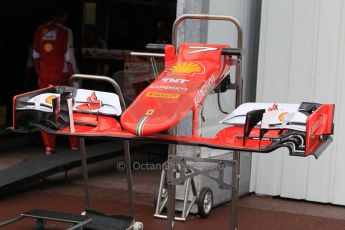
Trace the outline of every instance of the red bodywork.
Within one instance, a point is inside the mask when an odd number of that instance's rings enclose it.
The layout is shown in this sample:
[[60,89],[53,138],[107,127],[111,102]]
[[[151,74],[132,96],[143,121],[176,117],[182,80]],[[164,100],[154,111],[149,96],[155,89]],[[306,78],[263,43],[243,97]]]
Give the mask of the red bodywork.
[[[173,136],[166,134],[154,134],[149,136],[141,137],[122,129],[120,124],[115,118],[107,116],[100,116],[89,114],[85,114],[75,113],[74,117],[75,123],[75,133],[71,134],[68,127],[65,128],[56,132],[56,134],[65,135],[71,135],[95,137],[107,137],[125,139],[132,139],[144,141],[181,144],[184,145],[193,145],[223,149],[259,152],[269,152],[279,147],[284,147],[274,145],[273,139],[279,138],[287,132],[287,130],[271,130],[265,134],[263,140],[258,139],[260,128],[254,128],[249,135],[256,138],[249,138],[244,146],[243,143],[244,126],[232,126],[219,131],[214,138],[208,138],[188,136]],[[323,142],[319,137],[323,135],[332,135],[332,129],[333,105],[329,104],[323,105],[310,116],[307,122],[306,145],[306,149],[304,155],[307,156],[314,153]],[[314,126],[320,117],[327,122],[319,124],[312,134],[310,132],[311,127]],[[78,123],[87,123],[95,125],[78,125]]]
[[225,72],[229,70],[230,66],[230,62],[226,56],[221,55],[221,49],[229,46],[221,45],[217,45],[190,43],[186,43],[180,46],[178,56],[173,57],[171,51],[174,47],[166,47],[166,68],[157,78],[154,82],[149,85],[136,99],[124,113],[121,117],[121,124],[126,130],[139,136],[146,136],[164,131],[176,125],[192,110],[196,111],[200,108],[209,92],[222,80]]
[[324,104],[308,117],[306,127],[306,149],[305,151],[306,155],[307,155],[316,151],[318,147],[322,144],[322,139],[324,136],[333,134],[333,121],[334,105],[332,104]]

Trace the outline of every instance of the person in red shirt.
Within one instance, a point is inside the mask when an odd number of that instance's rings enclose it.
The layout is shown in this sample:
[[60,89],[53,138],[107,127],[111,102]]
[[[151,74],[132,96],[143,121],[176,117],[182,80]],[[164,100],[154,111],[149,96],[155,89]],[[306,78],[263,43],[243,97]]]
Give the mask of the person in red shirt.
[[[67,9],[60,7],[56,7],[52,13],[52,20],[46,24],[39,26],[35,32],[33,46],[33,61],[35,68],[35,70],[39,78],[39,88],[45,88],[52,84],[54,86],[59,85],[67,85],[70,77],[76,72],[76,63],[74,55],[73,36],[71,29],[62,25],[66,22],[67,16]],[[45,151],[47,155],[53,154],[56,144],[56,137],[45,132],[42,132],[42,136],[45,147]],[[78,139],[71,136],[70,141],[71,149],[77,149],[79,144]]]

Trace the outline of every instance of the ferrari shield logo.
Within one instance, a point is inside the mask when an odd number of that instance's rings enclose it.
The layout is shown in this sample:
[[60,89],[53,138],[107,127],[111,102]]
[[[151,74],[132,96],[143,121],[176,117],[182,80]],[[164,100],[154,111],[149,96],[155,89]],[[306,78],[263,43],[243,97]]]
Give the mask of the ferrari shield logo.
[[151,109],[147,110],[148,111],[144,114],[147,116],[149,116],[153,114],[155,110]]

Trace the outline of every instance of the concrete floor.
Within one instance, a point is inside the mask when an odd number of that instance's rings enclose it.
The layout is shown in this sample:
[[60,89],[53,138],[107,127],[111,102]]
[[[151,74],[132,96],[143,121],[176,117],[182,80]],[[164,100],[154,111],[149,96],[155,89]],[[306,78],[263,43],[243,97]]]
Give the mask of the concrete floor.
[[[240,203],[238,223],[240,230],[263,229],[308,229],[312,230],[325,229],[345,229],[345,208],[339,206],[277,198],[279,197],[259,196],[252,193],[240,199]],[[66,182],[62,173],[48,178],[44,184],[38,184],[19,192],[0,198],[0,220],[4,220],[27,210],[37,208],[61,211],[72,213],[81,213],[84,208],[84,192],[80,167],[69,172],[69,178]],[[122,167],[123,159],[119,158],[89,165],[90,187],[92,199],[92,208],[111,214],[124,214],[128,213],[127,202],[127,188],[125,174]],[[160,178],[160,170],[155,170],[152,165],[146,165],[144,169],[133,171],[134,193],[138,220],[144,222],[145,229],[165,229],[166,220],[153,218],[154,209],[153,197]],[[190,215],[186,222],[175,222],[175,229],[196,229],[200,230],[207,229],[229,229],[230,203],[213,209],[208,219],[202,219],[197,215]],[[42,146],[38,143],[29,146],[19,146],[1,152],[0,170],[24,160],[43,154]],[[9,226],[3,229],[34,229],[34,221],[28,219]],[[133,154],[133,162],[146,162],[147,155]],[[59,223],[49,222],[48,229],[58,229],[65,226]],[[60,144],[58,152],[68,148],[66,144]]]

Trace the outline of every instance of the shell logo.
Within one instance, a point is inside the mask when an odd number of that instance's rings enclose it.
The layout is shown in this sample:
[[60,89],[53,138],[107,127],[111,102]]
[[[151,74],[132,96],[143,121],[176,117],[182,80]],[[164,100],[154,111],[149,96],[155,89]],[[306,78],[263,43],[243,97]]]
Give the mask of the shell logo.
[[192,74],[201,73],[204,71],[204,67],[200,64],[195,62],[186,61],[188,62],[180,62],[175,64],[169,68],[169,70],[171,73],[184,74]]
[[281,121],[282,122],[285,117],[288,113],[289,112],[282,112],[284,113],[279,114],[278,118],[280,122]]
[[46,43],[44,46],[44,50],[47,52],[51,52],[53,49],[53,45],[50,43]]
[[47,104],[52,104],[53,99],[57,98],[57,96],[53,95],[49,96],[45,99],[45,100]]

